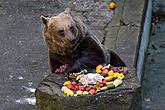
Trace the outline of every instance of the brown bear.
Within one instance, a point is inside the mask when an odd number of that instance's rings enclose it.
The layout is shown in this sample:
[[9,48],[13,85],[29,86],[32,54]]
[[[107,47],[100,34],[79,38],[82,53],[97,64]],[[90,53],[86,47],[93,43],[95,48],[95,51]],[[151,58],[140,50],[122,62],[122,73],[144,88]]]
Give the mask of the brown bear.
[[97,38],[96,36],[92,34],[85,24],[77,17],[73,15],[69,8],[66,8],[64,12],[61,13],[56,16],[49,17],[41,16],[41,19],[44,25],[43,36],[48,48],[49,56],[49,63],[52,73],[54,73],[56,69],[60,68],[61,65],[63,65],[67,64],[66,71],[70,72],[77,71],[78,71],[85,68],[94,68],[99,64],[109,64],[109,63],[113,66],[126,66],[122,60],[114,52],[110,51],[103,45],[101,43]]

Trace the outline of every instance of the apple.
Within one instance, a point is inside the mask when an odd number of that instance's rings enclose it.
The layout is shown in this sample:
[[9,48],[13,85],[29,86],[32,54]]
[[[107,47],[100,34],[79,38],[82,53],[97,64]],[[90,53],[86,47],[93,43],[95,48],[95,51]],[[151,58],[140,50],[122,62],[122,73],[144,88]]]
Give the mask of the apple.
[[102,80],[102,83],[105,87],[106,85],[106,80]]

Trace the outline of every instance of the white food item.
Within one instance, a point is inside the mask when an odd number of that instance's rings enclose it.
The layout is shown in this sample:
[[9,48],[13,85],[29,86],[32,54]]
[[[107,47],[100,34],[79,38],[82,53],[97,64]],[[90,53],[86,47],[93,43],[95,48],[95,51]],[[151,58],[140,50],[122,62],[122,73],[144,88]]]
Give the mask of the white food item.
[[69,89],[65,86],[64,86],[61,88],[62,92],[66,89]]
[[85,91],[84,90],[83,95],[86,95],[90,93],[86,91]]
[[79,82],[81,82],[83,84],[96,84],[96,82],[102,82],[102,78],[103,79],[105,78],[99,74],[96,74],[91,73],[84,75],[80,78]]
[[116,87],[120,85],[120,83],[121,85],[123,81],[121,80],[123,79],[116,79],[113,83],[115,86]]

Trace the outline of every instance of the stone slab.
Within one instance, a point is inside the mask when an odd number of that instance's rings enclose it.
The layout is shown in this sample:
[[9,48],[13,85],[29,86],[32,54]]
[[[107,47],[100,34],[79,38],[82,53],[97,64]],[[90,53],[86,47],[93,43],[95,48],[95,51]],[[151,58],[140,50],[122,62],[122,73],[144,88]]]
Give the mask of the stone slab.
[[[138,109],[140,106],[139,102],[140,96],[140,85],[136,78],[135,77],[135,69],[131,69],[130,67],[129,72],[130,72],[126,77],[123,84],[117,88],[103,92],[101,92],[95,95],[91,95],[72,97],[68,97],[63,94],[61,90],[62,81],[63,83],[64,81],[64,76],[62,75],[51,74],[40,83],[38,88],[37,89],[35,94],[37,99],[37,105],[39,109],[40,110],[128,110],[132,109],[135,110],[136,106]],[[134,105],[134,101],[139,104]],[[136,97],[135,95],[136,93]]]
[[131,23],[137,26],[141,26],[142,21],[143,17],[143,15],[145,11],[146,0],[126,0],[125,3],[123,11],[123,15],[122,18],[127,25],[127,23],[130,24],[128,23],[132,24]]
[[115,49],[116,41],[117,41],[117,37],[120,27],[118,26],[114,26],[116,27],[107,27],[106,31],[107,29],[107,31],[104,44],[108,49],[113,50]]
[[116,0],[117,7],[113,13],[114,13],[111,20],[107,25],[104,30],[105,32],[105,38],[103,43],[108,49],[113,50],[115,49],[116,42],[117,38],[117,36],[120,26],[120,22],[123,12],[123,8],[125,0]]
[[135,65],[138,49],[138,47],[139,43],[138,45],[140,34],[140,28],[138,27],[131,27],[131,28],[127,26],[121,26],[119,31],[117,40],[116,44],[116,48],[115,49],[119,55],[124,61],[127,65],[129,67],[134,67]]

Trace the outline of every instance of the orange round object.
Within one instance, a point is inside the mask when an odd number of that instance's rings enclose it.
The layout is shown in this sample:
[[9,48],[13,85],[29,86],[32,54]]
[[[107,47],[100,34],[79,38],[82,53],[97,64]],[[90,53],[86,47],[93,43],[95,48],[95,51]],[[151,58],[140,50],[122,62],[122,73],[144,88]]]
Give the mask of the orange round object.
[[112,1],[111,1],[108,6],[109,6],[109,9],[114,10],[115,10],[116,6],[116,3]]

